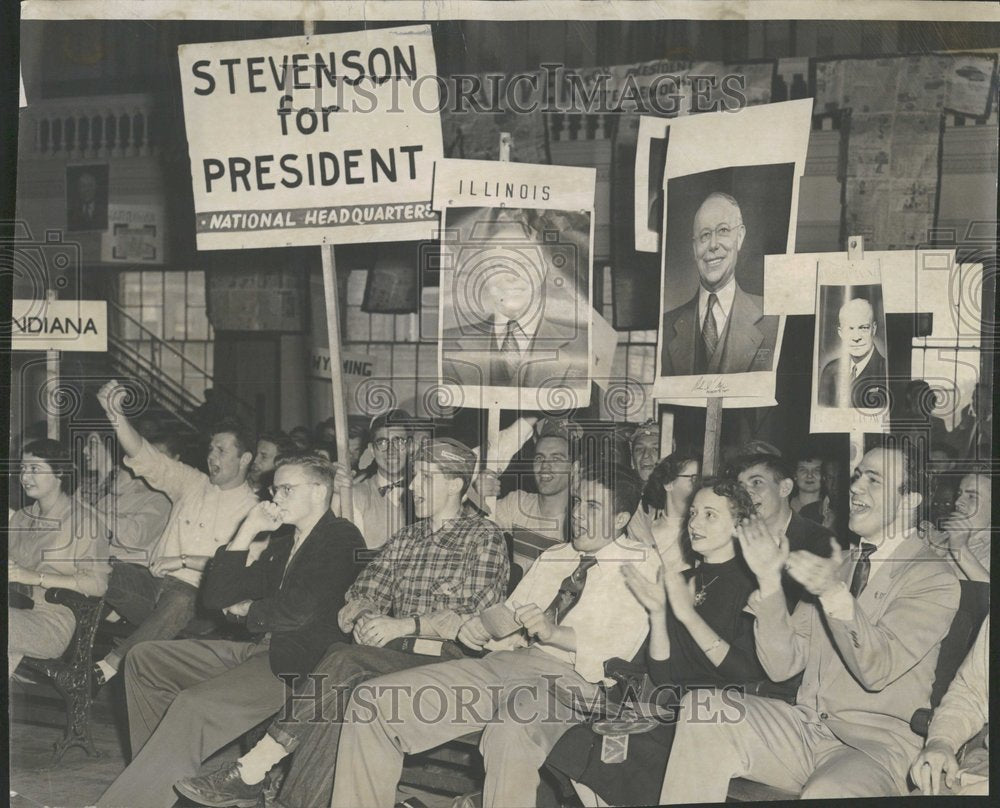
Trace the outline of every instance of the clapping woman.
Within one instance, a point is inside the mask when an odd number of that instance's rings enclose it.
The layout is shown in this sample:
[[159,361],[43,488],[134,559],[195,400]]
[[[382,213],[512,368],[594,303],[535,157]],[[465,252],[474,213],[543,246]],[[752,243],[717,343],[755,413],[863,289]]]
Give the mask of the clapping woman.
[[[737,481],[709,479],[699,483],[691,503],[686,534],[698,563],[692,568],[686,569],[680,541],[661,549],[663,567],[654,583],[626,566],[623,573],[630,590],[648,611],[650,628],[647,667],[650,678],[667,700],[657,699],[662,708],[675,704],[687,689],[745,684],[766,678],[754,652],[753,618],[742,610],[757,583],[737,550],[736,527],[753,512],[752,502]],[[674,732],[673,722],[662,722],[646,733],[630,735],[626,760],[616,763],[602,762],[602,738],[588,725],[574,726],[559,740],[546,764],[577,783],[580,794],[592,800],[594,793],[610,806],[657,804]]]

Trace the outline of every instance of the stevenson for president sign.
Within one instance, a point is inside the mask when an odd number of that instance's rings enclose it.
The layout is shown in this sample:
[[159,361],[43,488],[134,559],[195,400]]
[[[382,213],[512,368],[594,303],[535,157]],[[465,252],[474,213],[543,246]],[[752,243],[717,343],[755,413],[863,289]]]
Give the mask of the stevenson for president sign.
[[435,232],[438,218],[430,206],[433,164],[443,156],[435,57],[429,25],[342,34],[185,45],[179,48],[187,137],[192,167],[198,249],[224,249],[427,239]]

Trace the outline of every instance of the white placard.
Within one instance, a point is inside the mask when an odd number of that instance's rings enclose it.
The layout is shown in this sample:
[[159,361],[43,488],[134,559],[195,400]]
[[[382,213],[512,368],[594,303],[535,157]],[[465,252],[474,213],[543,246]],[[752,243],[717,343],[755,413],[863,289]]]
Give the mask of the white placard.
[[388,29],[371,29],[344,34],[185,45],[178,48],[187,136],[192,167],[197,245],[200,250],[428,239],[439,220],[430,205],[433,165],[443,154],[434,51],[429,25]]
[[102,300],[69,300],[61,301],[27,300],[12,300],[11,334],[13,350],[36,351],[54,350],[80,352],[107,352],[107,302]]
[[592,267],[596,170],[589,168],[486,161],[445,160],[435,168],[434,205],[443,211],[441,242],[442,259],[439,328],[439,373],[443,400],[453,406],[554,411],[584,406],[589,402],[592,370],[591,329],[593,311],[590,296]]
[[[764,314],[764,255],[794,251],[800,177],[803,173],[811,125],[812,99],[748,107],[737,112],[706,113],[671,120],[664,178],[664,216],[662,245],[661,308],[653,397],[667,403],[697,406],[714,397],[723,398],[725,407],[774,406],[775,374],[784,328],[784,315],[770,316]],[[714,338],[709,339],[705,311],[713,310]]]

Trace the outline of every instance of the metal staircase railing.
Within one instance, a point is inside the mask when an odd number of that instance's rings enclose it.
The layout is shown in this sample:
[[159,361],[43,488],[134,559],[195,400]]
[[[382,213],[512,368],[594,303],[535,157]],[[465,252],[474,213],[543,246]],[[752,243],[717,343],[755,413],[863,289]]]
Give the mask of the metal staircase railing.
[[[188,428],[197,431],[197,427],[186,414],[194,410],[202,403],[190,389],[191,381],[198,380],[200,389],[214,387],[214,377],[168,341],[162,339],[115,302],[109,300],[109,357],[116,370],[140,380],[149,388],[152,397]],[[226,410],[250,426],[256,423],[255,408],[245,401],[227,391],[216,389],[216,395]],[[180,362],[180,379],[173,377],[164,371],[162,358],[167,352]],[[135,348],[137,342],[149,343],[151,350],[149,357]],[[129,329],[139,336],[126,338],[125,333]]]

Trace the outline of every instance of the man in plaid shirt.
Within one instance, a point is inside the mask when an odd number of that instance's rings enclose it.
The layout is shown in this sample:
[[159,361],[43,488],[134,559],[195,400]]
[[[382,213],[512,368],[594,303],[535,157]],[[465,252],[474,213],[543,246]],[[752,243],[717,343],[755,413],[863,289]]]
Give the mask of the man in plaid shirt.
[[471,616],[504,599],[510,571],[504,535],[494,523],[476,515],[463,515],[462,501],[476,467],[475,454],[457,441],[444,438],[426,442],[415,456],[412,487],[418,522],[401,529],[388,541],[347,592],[346,603],[338,617],[342,631],[352,631],[356,645],[336,643],[288,701],[282,715],[271,723],[266,735],[247,755],[211,774],[183,779],[175,786],[181,794],[205,806],[256,806],[269,768],[294,751],[293,765],[280,794],[280,804],[297,808],[329,805],[343,713],[354,687],[374,676],[464,656],[455,639],[462,624]]

